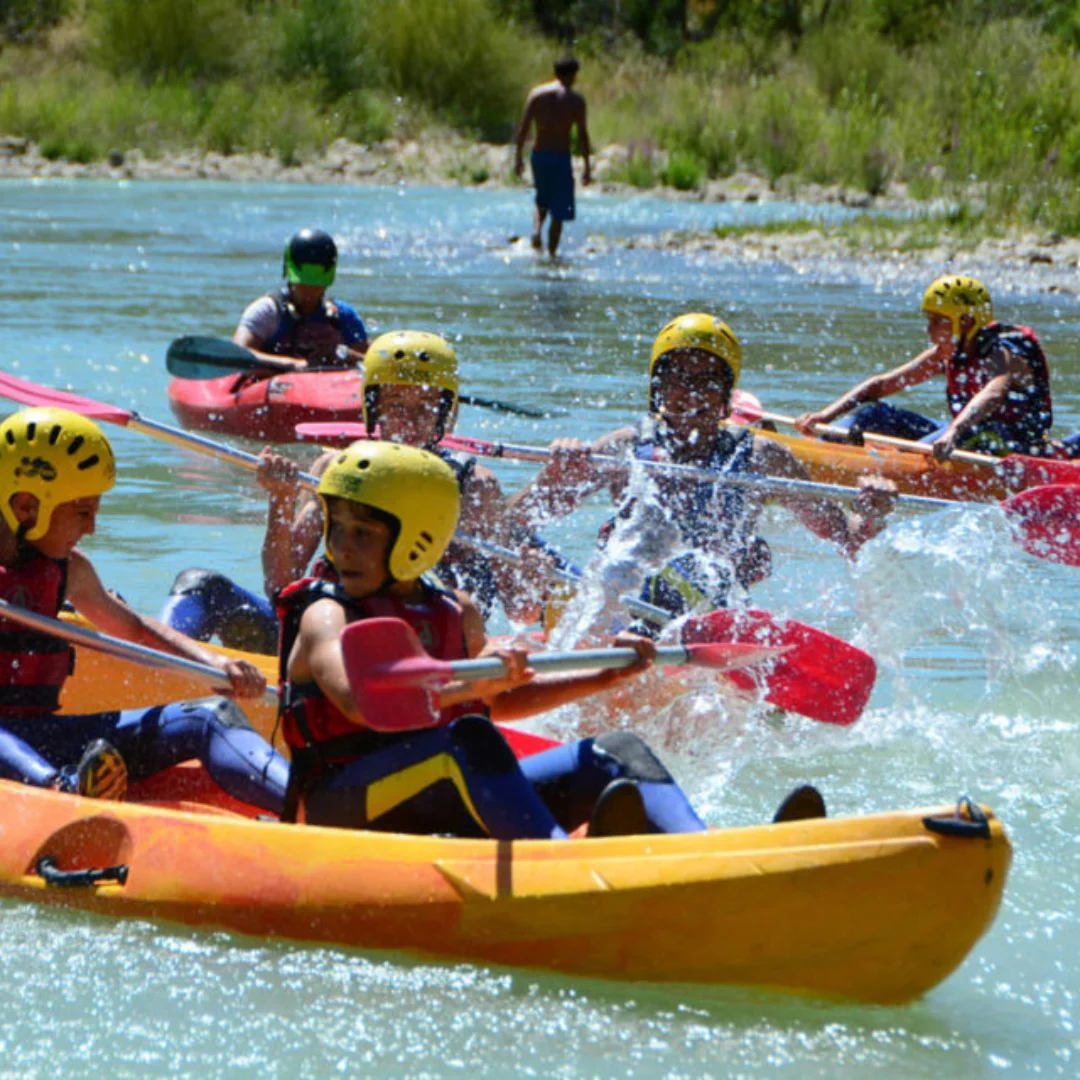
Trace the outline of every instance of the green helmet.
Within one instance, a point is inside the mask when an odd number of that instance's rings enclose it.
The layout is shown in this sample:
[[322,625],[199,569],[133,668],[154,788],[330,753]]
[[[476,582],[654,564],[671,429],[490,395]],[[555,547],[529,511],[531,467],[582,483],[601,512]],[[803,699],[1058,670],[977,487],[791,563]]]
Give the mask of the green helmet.
[[292,236],[286,244],[283,262],[283,273],[290,284],[327,287],[334,284],[337,260],[337,249],[333,238],[323,230],[303,229]]

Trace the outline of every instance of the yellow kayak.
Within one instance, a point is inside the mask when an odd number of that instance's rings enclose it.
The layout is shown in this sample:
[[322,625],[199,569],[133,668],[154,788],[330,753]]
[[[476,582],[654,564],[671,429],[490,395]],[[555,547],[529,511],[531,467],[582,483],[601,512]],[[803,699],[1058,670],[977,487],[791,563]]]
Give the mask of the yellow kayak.
[[1080,462],[1043,459],[1017,454],[1001,458],[996,465],[975,464],[957,460],[938,462],[931,456],[882,445],[857,446],[799,435],[786,435],[754,428],[755,433],[771,440],[788,449],[803,465],[813,481],[854,486],[861,477],[875,476],[893,480],[899,492],[964,501],[992,502],[1039,485],[1080,482]]
[[[151,668],[77,645],[74,671],[65,682],[61,696],[61,712],[67,714],[84,714],[136,708],[208,696],[214,692],[197,678]],[[271,701],[238,701],[256,730],[269,737],[276,718],[276,707]],[[263,672],[270,686],[277,686],[277,661],[275,657],[226,649],[213,645],[205,645],[213,651],[249,660]],[[84,619],[65,615],[65,619],[81,626],[91,626]]]
[[[951,807],[715,830],[706,833],[511,843],[339,830],[252,820],[222,796],[208,797],[202,769],[182,765],[131,793],[149,802],[106,803],[0,781],[0,896],[42,903],[73,905],[105,915],[165,919],[194,926],[369,949],[403,950],[429,957],[517,966],[600,978],[763,987],[806,995],[879,1003],[905,1002],[927,992],[957,967],[990,925],[1000,902],[1010,859],[1010,843],[1000,822],[977,807],[961,817]],[[91,872],[80,880],[56,880],[57,873]]]

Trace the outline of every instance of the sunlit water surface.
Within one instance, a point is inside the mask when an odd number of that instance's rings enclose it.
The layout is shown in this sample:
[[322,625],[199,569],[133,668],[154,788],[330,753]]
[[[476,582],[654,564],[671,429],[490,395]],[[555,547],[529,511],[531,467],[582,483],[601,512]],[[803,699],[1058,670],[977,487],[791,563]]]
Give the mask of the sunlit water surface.
[[[851,565],[776,509],[765,518],[776,570],[754,602],[844,636],[875,654],[881,669],[871,705],[854,729],[836,729],[699,694],[663,716],[637,716],[637,726],[661,744],[711,824],[763,821],[793,784],[811,780],[824,790],[831,812],[852,813],[950,801],[967,791],[992,805],[1008,825],[1017,851],[1002,911],[991,932],[957,973],[915,1006],[890,1009],[839,1007],[734,991],[628,986],[271,942],[0,904],[0,1076],[721,1076],[744,1075],[960,1077],[1080,1073],[1078,880],[1080,743],[1077,738],[1080,572],[1024,555],[995,508],[904,514]],[[561,434],[593,436],[633,421],[644,407],[648,348],[660,325],[682,310],[717,311],[735,327],[746,349],[743,385],[779,413],[822,405],[870,371],[893,365],[922,347],[921,280],[825,260],[810,271],[585,241],[586,232],[624,239],[651,232],[807,214],[797,205],[734,206],[586,197],[557,266],[507,241],[528,229],[528,198],[519,193],[283,186],[7,182],[0,185],[2,368],[168,421],[164,351],[182,333],[229,334],[243,305],[277,283],[283,238],[304,224],[331,228],[343,250],[336,294],[356,304],[374,331],[408,326],[439,331],[456,343],[467,390],[525,404],[558,404],[563,414],[537,423],[464,407],[460,432],[543,443]],[[264,504],[250,478],[125,430],[113,429],[121,476],[87,545],[105,581],[143,611],[156,612],[176,571],[192,564],[217,567],[256,589]],[[985,275],[1003,317],[1037,326],[1052,356],[1059,430],[1080,428],[1080,311],[1074,299],[1044,295],[1016,280],[998,289],[992,272]],[[549,532],[554,541],[583,562],[606,508],[596,502]],[[913,407],[941,412],[941,388],[910,394]],[[497,465],[509,490],[528,479],[527,467]],[[555,718],[555,731],[570,731],[586,710]]]

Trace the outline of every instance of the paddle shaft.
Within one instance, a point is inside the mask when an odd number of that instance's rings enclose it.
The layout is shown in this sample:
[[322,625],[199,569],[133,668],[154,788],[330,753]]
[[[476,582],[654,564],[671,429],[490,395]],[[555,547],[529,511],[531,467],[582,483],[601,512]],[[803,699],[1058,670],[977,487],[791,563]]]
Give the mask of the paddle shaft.
[[[65,623],[0,600],[0,612],[4,618],[40,632],[119,658],[154,668],[195,677],[222,693],[231,693],[231,688],[221,672],[207,665],[120,639],[95,631]],[[266,693],[267,700],[277,701],[277,688],[268,687]]]
[[[774,490],[800,492],[823,496],[856,497],[861,489],[806,480],[750,475],[730,475],[692,466],[669,462],[642,461],[636,462],[651,470],[657,470],[697,480],[705,480],[749,488],[762,487]],[[550,460],[554,453],[548,448],[525,446],[509,443],[469,439],[451,435],[444,438],[440,444],[452,449],[475,453],[482,456],[539,462]],[[902,494],[896,496],[899,501],[909,504],[940,508],[954,507],[957,501],[932,497]],[[617,456],[593,454],[592,460],[626,468],[629,462]]]
[[[638,661],[638,652],[629,648],[606,648],[530,654],[528,664],[539,674],[546,674],[598,669],[619,669],[631,666]],[[466,682],[505,676],[508,672],[505,663],[496,656],[470,660],[454,661],[450,665],[455,679]],[[677,665],[692,663],[691,652],[684,646],[657,648],[656,664]]]
[[[933,456],[933,450],[930,444],[865,431],[862,436],[865,442],[886,446],[926,456]],[[977,465],[1000,468],[1005,459],[988,455],[959,450],[954,450],[949,459]],[[842,436],[846,441],[850,433],[848,429],[832,424],[815,424],[812,429],[815,434],[824,434]],[[796,426],[796,417],[761,410],[760,419],[792,427]]]

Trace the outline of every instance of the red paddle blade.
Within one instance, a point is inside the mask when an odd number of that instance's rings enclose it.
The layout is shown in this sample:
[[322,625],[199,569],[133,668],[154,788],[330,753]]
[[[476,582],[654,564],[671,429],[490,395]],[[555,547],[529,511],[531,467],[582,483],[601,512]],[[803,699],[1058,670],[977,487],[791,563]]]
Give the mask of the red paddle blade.
[[298,442],[317,442],[328,447],[345,447],[358,440],[372,437],[362,422],[305,422],[296,425],[295,431]]
[[767,700],[778,707],[821,722],[846,726],[858,719],[868,700],[876,677],[876,663],[870,655],[831,635],[793,620],[781,621],[761,610],[734,611],[720,610],[688,621],[683,629],[683,644],[707,641],[732,641],[787,648],[770,669],[752,675],[748,672],[734,672],[728,677],[740,688],[751,690],[763,683]]
[[754,425],[761,421],[763,412],[760,400],[754,395],[746,391],[736,390],[732,395],[730,411],[730,418],[734,423],[744,425]]
[[531,732],[523,731],[504,725],[496,725],[515,755],[519,759],[563,745],[557,741]]
[[1005,501],[1002,505],[1007,515],[1018,531],[1021,545],[1031,554],[1053,561],[1080,567],[1080,484],[1050,484],[1029,489]]
[[126,426],[133,416],[131,411],[93,401],[68,392],[47,388],[6,373],[0,373],[0,395],[25,406],[36,407],[54,407],[66,409],[91,419]]
[[378,731],[400,731],[435,726],[439,720],[439,711],[431,689],[453,678],[451,664],[431,658],[426,652],[412,628],[401,619],[375,618],[351,624],[343,630],[340,641],[345,669],[355,702],[367,726]]

